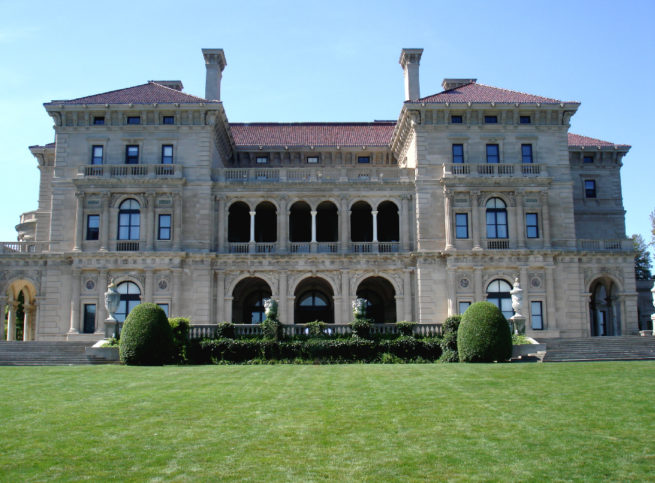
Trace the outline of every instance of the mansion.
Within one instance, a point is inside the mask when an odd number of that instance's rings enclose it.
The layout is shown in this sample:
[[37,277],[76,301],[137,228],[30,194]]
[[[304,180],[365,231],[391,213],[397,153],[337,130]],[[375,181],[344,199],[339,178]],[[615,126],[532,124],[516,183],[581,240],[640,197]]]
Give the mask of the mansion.
[[337,123],[229,123],[221,98],[221,79],[227,62],[222,49],[202,49],[207,74],[204,99],[183,92],[181,81],[158,81],[76,99],[48,101],[43,107],[54,122],[55,143],[29,147],[41,170],[38,208],[20,216],[17,241],[0,242],[0,307],[8,340],[92,340],[104,337],[107,315],[103,296],[112,280],[122,296],[116,319],[122,320],[139,302],[156,302],[171,316],[188,316],[192,324],[257,323],[264,319],[263,299],[278,299],[280,321],[290,324],[321,320],[328,323],[350,323],[354,297],[366,298],[374,322],[442,323],[448,315],[461,313],[474,301],[488,300],[498,305],[507,318],[513,314],[509,292],[516,277],[523,291],[523,308],[528,334],[537,337],[570,337],[632,334],[638,330],[632,241],[626,238],[619,169],[630,147],[570,133],[570,121],[580,104],[483,85],[475,79],[444,79],[440,93],[421,97],[418,71],[423,49],[403,49],[399,60],[404,73],[405,94],[397,121]]

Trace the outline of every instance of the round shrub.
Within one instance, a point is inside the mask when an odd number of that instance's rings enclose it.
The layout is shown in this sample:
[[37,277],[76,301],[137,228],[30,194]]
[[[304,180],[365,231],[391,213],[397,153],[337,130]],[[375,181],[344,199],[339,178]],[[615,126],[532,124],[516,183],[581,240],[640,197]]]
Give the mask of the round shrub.
[[510,359],[512,351],[512,341],[508,323],[499,308],[490,302],[476,302],[469,307],[463,315],[457,333],[457,346],[460,362],[490,362],[497,361],[501,362]]
[[137,306],[130,312],[123,325],[119,348],[120,358],[123,363],[130,365],[162,365],[172,360],[174,352],[173,332],[164,311],[154,303],[145,303]]
[[417,322],[399,321],[401,322],[396,322],[397,329],[401,336],[413,336],[414,334],[414,329],[417,324],[415,323]]
[[169,318],[169,322],[172,331],[174,346],[175,348],[174,361],[178,363],[183,363],[186,359],[186,348],[187,348],[190,323],[189,319],[182,317],[176,317],[174,318]]

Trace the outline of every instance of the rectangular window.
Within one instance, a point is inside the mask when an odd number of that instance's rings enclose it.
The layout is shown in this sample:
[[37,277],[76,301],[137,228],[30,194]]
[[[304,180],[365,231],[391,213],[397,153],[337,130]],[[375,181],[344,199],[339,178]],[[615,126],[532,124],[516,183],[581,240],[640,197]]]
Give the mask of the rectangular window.
[[268,157],[266,156],[259,156],[257,157],[256,158],[256,164],[267,164],[268,162]]
[[130,125],[138,125],[141,123],[141,119],[140,116],[128,116],[127,119],[127,124]]
[[458,239],[469,239],[468,230],[468,213],[455,213],[456,237]]
[[519,120],[520,124],[531,124],[531,116],[527,115],[521,115]]
[[538,213],[526,213],[526,232],[527,238],[539,238],[538,217]]
[[159,214],[158,233],[158,240],[171,240],[171,214]]
[[587,155],[583,156],[583,163],[588,164],[592,163],[594,162],[594,158],[593,155]]
[[163,116],[162,121],[163,124],[166,125],[171,125],[175,124],[175,117],[173,116]]
[[543,330],[543,322],[542,301],[531,301],[531,326],[533,330]]
[[464,159],[463,144],[453,144],[452,147],[452,162],[456,164],[460,164],[464,163]]
[[459,124],[463,123],[463,116],[461,115],[452,115],[451,118],[451,123],[454,124]]
[[468,308],[471,304],[471,302],[467,301],[460,301],[459,304],[459,314],[463,314]]
[[595,180],[585,180],[584,182],[585,196],[587,198],[596,198],[596,185]]
[[95,331],[96,313],[96,304],[84,304],[83,325],[83,333],[92,333]]
[[104,125],[105,123],[105,117],[103,116],[94,116],[93,121],[93,125]]
[[103,163],[103,151],[104,149],[102,145],[94,145],[92,148],[92,157],[91,164],[94,165],[102,165]]
[[370,162],[370,157],[368,156],[359,156],[357,159],[358,163],[361,164],[369,164]]
[[167,303],[157,303],[157,306],[161,308],[165,313],[168,318],[169,315],[169,304]]
[[86,240],[99,240],[99,215],[87,215],[87,221]]
[[319,158],[316,156],[309,156],[311,157],[307,157],[307,163],[310,164],[318,164],[319,162]]
[[173,145],[163,145],[162,148],[162,152],[161,163],[164,164],[173,164]]
[[530,144],[522,144],[521,147],[522,163],[526,164],[530,164],[533,163],[533,156],[532,145]]
[[139,164],[139,145],[126,145],[126,151],[125,164]]
[[486,115],[485,114],[484,119],[485,124],[494,124],[498,123],[498,117],[495,115]]
[[486,147],[486,153],[487,163],[494,164],[498,164],[499,162],[499,145],[497,144],[487,144]]

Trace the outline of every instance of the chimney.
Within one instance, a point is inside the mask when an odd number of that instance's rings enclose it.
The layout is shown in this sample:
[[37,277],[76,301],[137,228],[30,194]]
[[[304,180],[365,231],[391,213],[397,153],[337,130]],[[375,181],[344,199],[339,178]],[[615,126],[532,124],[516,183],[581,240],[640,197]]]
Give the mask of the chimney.
[[442,83],[442,87],[444,91],[448,91],[465,85],[477,83],[477,79],[470,78],[466,79],[445,78]]
[[227,64],[226,61],[223,49],[202,49],[203,54],[206,66],[206,77],[205,98],[208,100],[220,101],[220,85],[222,76],[222,72]]
[[400,63],[404,71],[405,97],[405,101],[414,101],[420,98],[419,67],[421,56],[423,52],[423,49],[410,48],[404,48],[401,52],[399,63]]

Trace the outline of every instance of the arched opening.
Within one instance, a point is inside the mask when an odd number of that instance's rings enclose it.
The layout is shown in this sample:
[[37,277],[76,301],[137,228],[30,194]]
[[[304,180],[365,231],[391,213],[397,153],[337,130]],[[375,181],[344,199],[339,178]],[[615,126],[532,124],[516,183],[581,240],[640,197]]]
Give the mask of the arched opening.
[[367,300],[367,318],[371,319],[374,323],[393,323],[397,321],[396,312],[395,290],[392,284],[384,278],[380,277],[369,277],[360,283],[356,292],[357,297],[363,298]]
[[592,336],[616,336],[621,335],[621,327],[620,300],[618,294],[618,287],[609,278],[603,278],[593,282],[591,286],[590,315],[591,326],[590,331]]
[[311,242],[311,230],[312,225],[311,214],[311,208],[305,201],[297,201],[291,206],[289,216],[289,238],[291,242]]
[[334,242],[338,241],[338,209],[332,202],[324,201],[319,204],[317,208],[317,218],[316,222],[317,238],[317,242]]
[[36,291],[33,284],[26,280],[16,280],[8,287],[7,294],[7,299],[8,303],[2,316],[4,320],[2,336],[3,340],[18,341],[24,340],[25,341],[35,340],[36,336]]
[[119,205],[118,231],[117,240],[140,240],[140,205],[136,199],[126,199]]
[[377,221],[378,235],[378,241],[383,242],[399,242],[399,224],[398,207],[392,201],[383,201],[378,207]]
[[506,204],[499,198],[490,198],[486,204],[486,230],[488,239],[508,239],[507,213]]
[[256,206],[255,223],[255,242],[270,243],[277,241],[277,224],[276,207],[270,202],[262,202]]
[[246,243],[250,241],[250,210],[247,204],[238,200],[230,206],[228,214],[228,242],[233,243]]
[[351,208],[351,242],[369,242],[373,241],[373,235],[372,210],[370,205],[363,201],[357,201]]
[[310,277],[299,283],[294,293],[295,297],[295,308],[294,321],[298,324],[311,322],[317,320],[327,323],[334,323],[333,295],[333,291],[329,283],[323,279],[316,277]]
[[242,280],[236,285],[233,291],[232,310],[232,323],[239,323],[254,324],[263,322],[265,318],[264,300],[272,296],[272,292],[270,287],[263,279],[256,277],[250,277]]
[[487,301],[488,301],[496,305],[501,311],[506,319],[510,319],[514,314],[512,306],[510,290],[512,290],[512,286],[507,281],[500,279],[495,279],[487,287]]
[[116,320],[121,323],[125,321],[127,316],[131,311],[135,307],[141,303],[141,293],[138,285],[130,281],[126,281],[119,284],[116,289],[120,296],[120,301],[115,316]]

